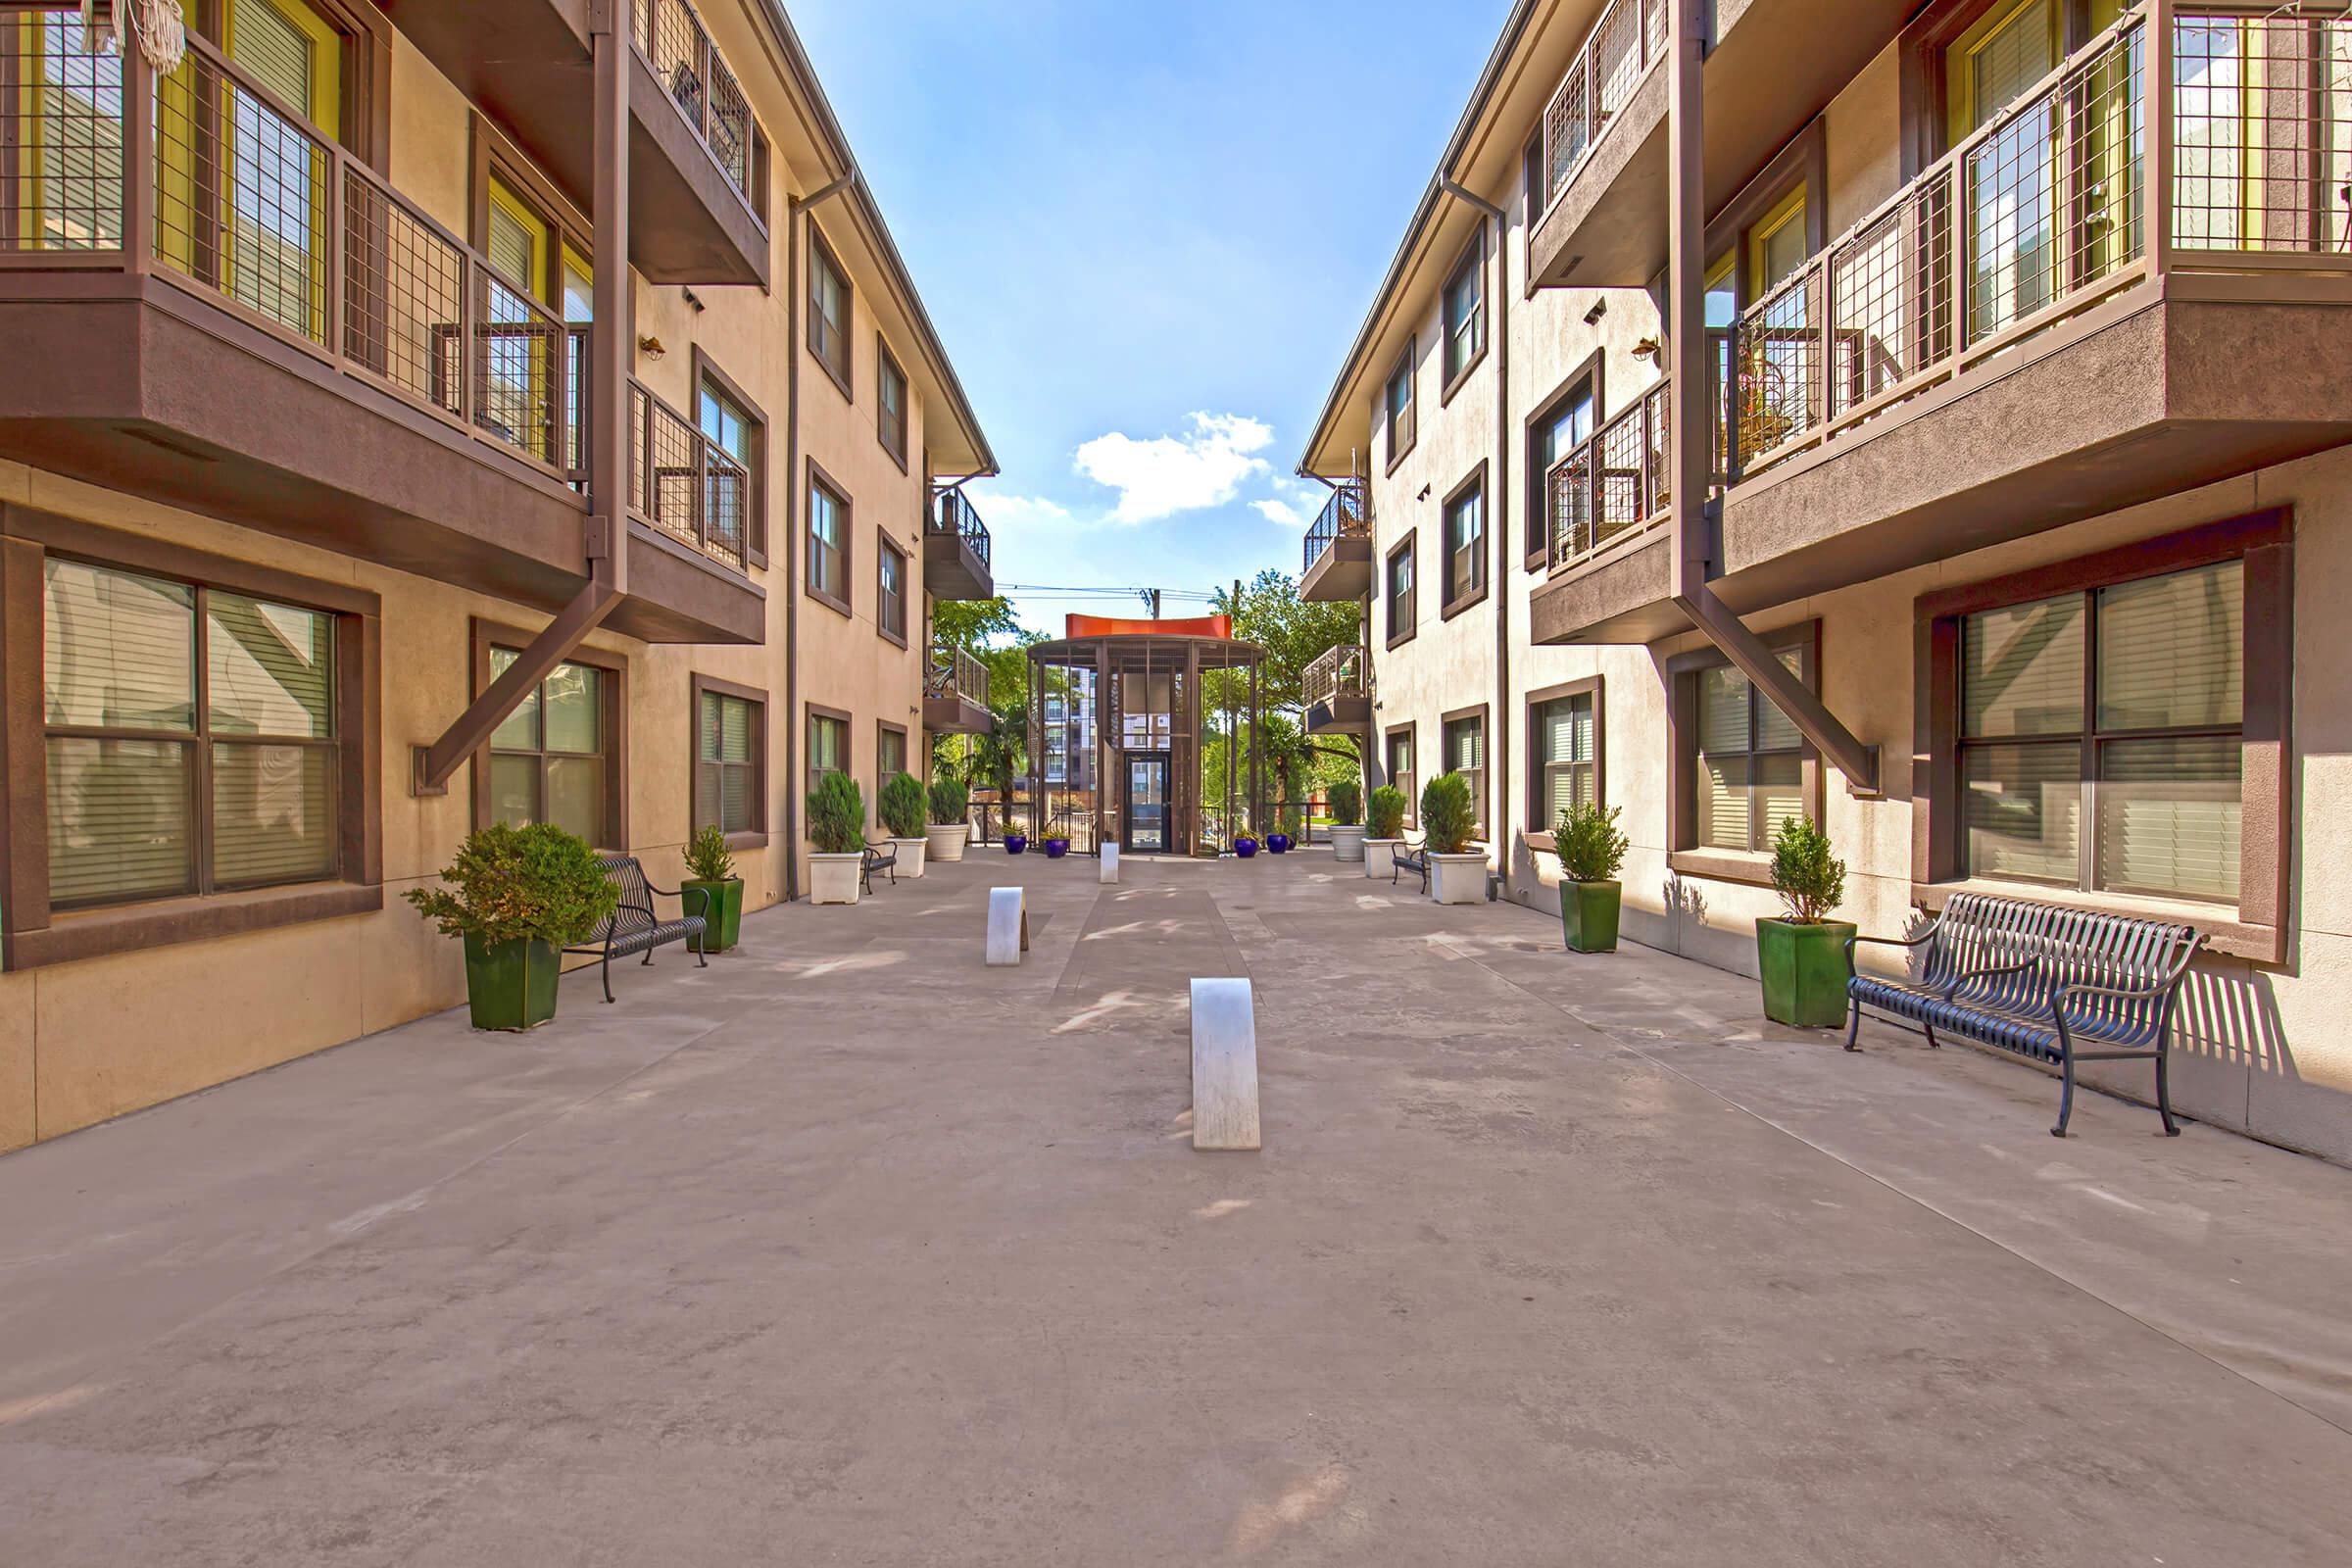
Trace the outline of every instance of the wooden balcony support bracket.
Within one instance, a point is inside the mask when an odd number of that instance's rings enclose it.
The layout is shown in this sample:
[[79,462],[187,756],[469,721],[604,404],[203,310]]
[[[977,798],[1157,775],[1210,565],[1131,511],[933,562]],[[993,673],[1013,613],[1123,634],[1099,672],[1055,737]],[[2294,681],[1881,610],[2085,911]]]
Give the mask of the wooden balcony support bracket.
[[448,780],[489,738],[521,702],[602,623],[624,596],[606,583],[593,577],[567,607],[520,652],[514,662],[473,701],[435,743],[413,749],[412,793],[417,796],[446,794]]
[[1704,314],[1705,208],[1702,156],[1703,62],[1710,45],[1711,0],[1671,0],[1669,46],[1669,248],[1668,327],[1672,365],[1669,422],[1671,493],[1669,523],[1673,536],[1673,601],[1680,612],[1779,708],[1823,759],[1845,774],[1852,794],[1871,797],[1881,793],[1879,748],[1862,743],[1713,592],[1709,578],[1720,553],[1720,505],[1707,499],[1714,484],[1712,376]]

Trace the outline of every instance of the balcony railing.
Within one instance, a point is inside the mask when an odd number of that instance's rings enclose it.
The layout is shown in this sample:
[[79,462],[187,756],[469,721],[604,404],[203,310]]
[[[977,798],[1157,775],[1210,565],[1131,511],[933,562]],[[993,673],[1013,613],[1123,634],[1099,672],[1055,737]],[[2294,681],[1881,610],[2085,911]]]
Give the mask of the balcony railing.
[[749,104],[734,74],[712,44],[701,19],[687,0],[632,0],[634,43],[726,178],[758,216],[758,203],[754,193],[756,130]]
[[755,497],[750,474],[742,465],[643,385],[631,383],[631,511],[661,532],[738,569],[744,567],[748,521]]
[[991,565],[991,542],[989,530],[960,489],[949,488],[937,492],[931,514],[926,520],[926,532],[933,535],[958,538],[973,552],[984,568]]
[[1366,697],[1370,695],[1371,667],[1367,650],[1359,645],[1335,646],[1309,663],[1301,675],[1303,701],[1308,707],[1331,702],[1340,697]]
[[962,648],[938,647],[933,649],[930,672],[926,684],[926,696],[932,698],[961,698],[983,709],[989,706],[989,669],[978,658]]
[[1661,380],[1548,469],[1546,480],[1550,567],[1556,571],[1585,562],[1623,539],[1662,521],[1671,499],[1670,419],[1670,381]]
[[1308,530],[1303,543],[1303,570],[1309,570],[1341,538],[1370,538],[1372,526],[1368,494],[1360,482],[1351,481],[1336,486]]
[[1614,0],[1580,48],[1546,110],[1544,128],[1544,205],[1546,209],[1569,186],[1585,159],[1631,97],[1646,73],[1667,51],[1668,15],[1666,0]]

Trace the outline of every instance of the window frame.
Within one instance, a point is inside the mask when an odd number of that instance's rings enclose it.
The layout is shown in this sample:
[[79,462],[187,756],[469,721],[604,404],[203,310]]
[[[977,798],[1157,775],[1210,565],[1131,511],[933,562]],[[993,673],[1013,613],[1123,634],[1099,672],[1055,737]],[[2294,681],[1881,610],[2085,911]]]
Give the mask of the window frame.
[[1421,755],[1418,740],[1416,719],[1387,726],[1383,731],[1381,760],[1384,782],[1391,785],[1396,784],[1392,748],[1396,737],[1401,736],[1405,739],[1414,765],[1407,776],[1411,784],[1403,789],[1406,805],[1401,826],[1417,829],[1419,821],[1418,812],[1419,760]]
[[[598,669],[605,677],[600,683],[600,720],[612,736],[604,752],[607,819],[602,836],[610,841],[591,844],[603,853],[623,853],[631,846],[628,834],[627,769],[628,657],[624,654],[581,644],[563,662]],[[493,680],[492,656],[495,649],[525,650],[539,633],[493,622],[477,616],[469,618],[469,687],[472,698],[485,694]],[[493,820],[491,767],[492,742],[487,736],[470,758],[471,825],[477,830]]]
[[1523,422],[1522,460],[1528,482],[1524,523],[1526,530],[1525,568],[1531,571],[1546,571],[1549,563],[1548,495],[1544,484],[1550,466],[1538,464],[1540,437],[1582,393],[1591,405],[1592,430],[1596,434],[1605,420],[1603,398],[1606,352],[1596,347]]
[[1493,846],[1495,841],[1494,834],[1494,780],[1490,704],[1482,703],[1443,712],[1440,719],[1440,759],[1443,772],[1461,772],[1452,763],[1449,742],[1451,733],[1457,725],[1475,722],[1477,726],[1480,760],[1477,785],[1472,792],[1474,810],[1472,842]]
[[487,258],[493,183],[500,186],[545,228],[552,241],[548,255],[540,259],[541,276],[528,280],[530,301],[563,318],[563,271],[566,250],[577,255],[592,269],[597,265],[592,222],[518,147],[478,110],[469,110],[469,170],[467,238],[472,250]]
[[[856,287],[814,220],[808,222],[808,280],[804,339],[812,358],[820,365],[848,401],[854,405],[854,334],[856,322]],[[818,287],[819,264],[839,281],[842,297],[843,319],[839,331],[839,363],[828,357],[819,344],[823,322]]]
[[[1392,651],[1416,636],[1418,627],[1417,600],[1420,577],[1416,553],[1417,529],[1407,531],[1384,556],[1381,597],[1388,624],[1387,648]],[[1402,630],[1398,630],[1396,597],[1393,588],[1394,567],[1400,557],[1407,564],[1412,580],[1404,595],[1406,612],[1402,619]]]
[[[1484,601],[1492,590],[1492,520],[1488,499],[1489,461],[1482,461],[1444,500],[1440,513],[1442,621],[1449,620]],[[1456,594],[1452,582],[1455,547],[1452,535],[1454,517],[1463,505],[1475,497],[1478,505],[1480,525],[1478,548],[1471,555],[1473,581]]]
[[[342,37],[338,67],[338,128],[328,137],[379,174],[390,177],[391,90],[394,46],[390,23],[376,7],[350,0],[287,0],[306,9]],[[221,0],[196,0],[190,8],[189,28],[225,53],[226,12]]]
[[[376,594],[0,502],[0,692],[17,697],[0,707],[0,969],[12,971],[382,908],[380,601]],[[340,755],[335,771],[337,869],[327,879],[58,910],[50,905],[45,729],[43,710],[45,563],[50,554],[87,564],[296,606],[334,617],[334,695]]]
[[[1417,443],[1417,335],[1408,335],[1401,353],[1382,384],[1382,416],[1387,452],[1387,471],[1392,474]],[[1405,431],[1400,442],[1397,427],[1399,412],[1391,395],[1401,381],[1404,391],[1401,413]]]
[[[885,338],[878,330],[875,335],[877,359],[877,437],[882,447],[904,472],[908,468],[911,433],[911,384],[904,368],[889,349]],[[895,439],[887,390],[895,380],[899,390]]]
[[695,671],[690,675],[688,807],[690,831],[698,831],[707,825],[699,808],[701,770],[705,762],[700,752],[702,734],[700,716],[706,695],[745,702],[750,706],[753,827],[727,833],[726,841],[729,851],[764,850],[769,840],[768,773],[769,756],[766,690]]
[[[1736,851],[1703,846],[1698,842],[1696,808],[1699,675],[1732,662],[1718,648],[1703,645],[1669,659],[1668,744],[1669,867],[1680,874],[1769,887],[1770,851]],[[1793,648],[1800,653],[1800,675],[1807,689],[1820,693],[1823,666],[1822,622],[1813,617],[1760,634],[1767,649],[1776,654]],[[1809,820],[1821,823],[1825,808],[1825,770],[1814,746],[1800,737],[1800,804]]]
[[1751,258],[1754,231],[1786,209],[1793,197],[1802,197],[1805,237],[1804,262],[1809,263],[1828,243],[1825,207],[1829,188],[1825,122],[1818,117],[1792,138],[1705,226],[1703,275],[1713,276],[1729,257],[1735,260],[1731,269],[1735,318],[1756,304]]
[[[803,771],[805,789],[812,793],[825,771],[837,771],[856,777],[853,750],[854,716],[849,711],[810,702],[805,704]],[[817,726],[820,720],[839,724],[841,728],[841,765],[837,768],[820,770],[815,762]]]
[[[877,525],[876,579],[876,606],[875,622],[878,634],[884,639],[903,649],[908,646],[908,587],[910,580],[911,555],[892,538],[886,525]],[[898,590],[899,623],[894,631],[887,612],[892,598],[886,588],[885,573],[888,564],[895,560],[899,567],[899,586]]]
[[1605,677],[1597,674],[1530,691],[1524,698],[1528,765],[1526,781],[1528,837],[1532,843],[1541,836],[1544,842],[1537,847],[1547,847],[1554,825],[1544,813],[1547,795],[1544,786],[1545,763],[1538,738],[1544,732],[1539,721],[1541,710],[1552,703],[1588,697],[1592,711],[1593,803],[1605,808],[1607,804],[1605,758]]
[[[1939,910],[1955,892],[1995,891],[2071,908],[2180,919],[2195,925],[2214,951],[2267,964],[2285,961],[2293,847],[2294,510],[2285,506],[2255,511],[2063,562],[1919,596],[1915,601],[1914,767],[1912,898],[1925,908]],[[2085,592],[2234,560],[2243,563],[2240,882],[2237,906],[1962,875],[1965,846],[1958,752],[1962,616],[2078,591]]]
[[[855,504],[847,491],[812,458],[807,461],[808,479],[803,515],[804,551],[804,581],[808,595],[846,616],[854,616],[852,598],[854,591]],[[818,539],[814,528],[815,493],[821,488],[837,506],[841,519],[839,547],[841,592],[839,596],[818,586],[816,570]]]
[[877,718],[876,723],[873,785],[868,804],[869,816],[874,827],[883,830],[879,804],[881,791],[889,776],[885,768],[882,755],[884,735],[896,735],[902,750],[902,771],[912,773],[911,763],[913,757],[910,732],[907,725]]
[[[1441,374],[1442,378],[1441,409],[1445,408],[1486,358],[1490,347],[1491,289],[1485,272],[1487,231],[1482,220],[1452,268],[1447,270],[1440,291]],[[1457,321],[1453,315],[1456,286],[1466,277],[1475,279],[1478,292],[1473,314],[1465,321]],[[1472,349],[1457,368],[1451,364],[1458,333],[1467,325],[1472,337]]]
[[767,469],[770,448],[770,423],[762,406],[748,396],[742,388],[698,342],[691,352],[693,390],[691,421],[698,435],[702,436],[701,404],[706,381],[725,401],[734,405],[745,416],[749,457],[744,461],[749,476],[744,549],[747,565],[765,568],[769,564],[767,516],[769,506]]

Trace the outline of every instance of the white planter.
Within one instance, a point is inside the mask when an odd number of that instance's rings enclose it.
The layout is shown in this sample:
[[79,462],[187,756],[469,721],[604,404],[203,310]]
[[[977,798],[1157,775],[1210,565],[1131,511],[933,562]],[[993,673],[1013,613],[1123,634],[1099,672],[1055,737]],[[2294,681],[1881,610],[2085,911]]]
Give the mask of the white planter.
[[1335,825],[1328,830],[1336,860],[1345,863],[1362,862],[1365,858],[1365,828],[1360,825],[1350,826]]
[[896,858],[895,874],[902,879],[920,879],[924,873],[927,837],[906,838],[894,838],[887,840],[894,848]]
[[859,900],[862,854],[810,854],[810,902],[817,905],[856,905]]
[[1398,839],[1367,839],[1362,842],[1365,877],[1387,880],[1395,876],[1395,853],[1402,841]]
[[929,826],[925,832],[929,858],[943,863],[958,863],[963,858],[970,831],[968,822]]
[[1432,898],[1441,905],[1470,905],[1484,903],[1487,897],[1488,877],[1488,858],[1484,853],[1472,852],[1459,854],[1434,854],[1430,855]]

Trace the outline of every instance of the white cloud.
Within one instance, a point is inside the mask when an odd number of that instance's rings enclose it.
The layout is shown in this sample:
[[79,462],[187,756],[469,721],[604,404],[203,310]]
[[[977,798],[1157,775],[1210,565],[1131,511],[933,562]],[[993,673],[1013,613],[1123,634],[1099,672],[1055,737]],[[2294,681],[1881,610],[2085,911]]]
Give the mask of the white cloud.
[[984,491],[976,487],[971,492],[974,506],[992,528],[1026,525],[1049,527],[1069,522],[1073,514],[1065,508],[1046,498]]
[[1266,423],[1243,416],[1192,413],[1189,432],[1141,440],[1116,431],[1092,439],[1076,449],[1076,471],[1119,493],[1109,518],[1120,523],[1141,523],[1234,502],[1249,479],[1270,471],[1270,465],[1254,455],[1271,444],[1274,432]]
[[1279,526],[1303,529],[1311,522],[1321,507],[1326,493],[1322,487],[1296,479],[1278,477],[1273,480],[1274,498],[1252,501],[1251,507],[1270,522]]

